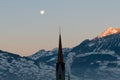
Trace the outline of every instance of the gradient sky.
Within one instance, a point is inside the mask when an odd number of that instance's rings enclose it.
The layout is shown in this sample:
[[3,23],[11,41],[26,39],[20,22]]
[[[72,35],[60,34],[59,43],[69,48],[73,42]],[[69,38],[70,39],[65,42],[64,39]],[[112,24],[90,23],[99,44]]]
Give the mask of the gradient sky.
[[[22,55],[30,55],[42,49],[50,50],[57,47],[58,45],[58,39],[59,27],[60,25],[62,29],[62,33],[63,47],[73,47],[79,44],[85,39],[91,39],[95,37],[99,34],[104,30],[110,26],[116,27],[120,27],[120,0],[0,0],[0,49],[3,50],[15,53]],[[44,15],[40,15],[40,10],[45,10],[45,14]]]

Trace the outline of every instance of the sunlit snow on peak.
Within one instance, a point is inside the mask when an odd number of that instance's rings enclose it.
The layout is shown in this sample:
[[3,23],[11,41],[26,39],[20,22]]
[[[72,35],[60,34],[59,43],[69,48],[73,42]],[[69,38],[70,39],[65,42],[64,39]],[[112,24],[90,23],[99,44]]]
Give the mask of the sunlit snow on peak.
[[120,33],[120,28],[114,28],[111,26],[108,28],[103,32],[99,35],[98,34],[98,38],[101,38],[112,34],[119,33]]

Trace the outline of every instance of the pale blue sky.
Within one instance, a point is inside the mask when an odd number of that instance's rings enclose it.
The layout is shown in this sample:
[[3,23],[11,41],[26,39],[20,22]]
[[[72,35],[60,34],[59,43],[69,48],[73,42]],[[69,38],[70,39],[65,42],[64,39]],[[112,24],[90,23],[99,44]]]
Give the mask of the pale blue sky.
[[[16,53],[18,53],[21,55],[28,55],[32,54],[37,51],[44,48],[45,49],[49,50],[53,48],[57,47],[58,41],[58,30],[60,25],[62,29],[63,48],[64,47],[73,47],[77,45],[82,41],[85,39],[89,38],[91,39],[95,37],[108,27],[111,26],[116,27],[120,27],[120,0],[0,0],[0,34],[1,38],[0,43],[0,49]],[[44,15],[40,15],[40,10],[45,10],[45,14]]]

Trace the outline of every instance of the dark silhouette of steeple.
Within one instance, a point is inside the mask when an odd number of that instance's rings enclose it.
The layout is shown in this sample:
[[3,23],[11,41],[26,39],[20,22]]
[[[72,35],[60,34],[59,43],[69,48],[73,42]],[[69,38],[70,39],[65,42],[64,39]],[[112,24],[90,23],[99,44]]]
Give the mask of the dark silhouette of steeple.
[[58,51],[58,59],[56,65],[56,80],[65,80],[65,64],[63,60],[62,47],[61,35],[61,31],[59,34],[59,44],[58,48],[59,46]]
[[63,58],[62,49],[62,43],[61,38],[61,34],[59,34],[59,43],[58,56],[58,62],[63,62]]

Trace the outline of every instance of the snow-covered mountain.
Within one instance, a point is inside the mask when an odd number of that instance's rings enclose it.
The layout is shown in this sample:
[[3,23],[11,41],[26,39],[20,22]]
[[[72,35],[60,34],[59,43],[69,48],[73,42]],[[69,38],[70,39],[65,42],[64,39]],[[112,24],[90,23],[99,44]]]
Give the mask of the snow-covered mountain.
[[111,26],[103,32],[98,36],[98,38],[105,37],[105,36],[117,33],[120,33],[120,28],[114,28]]
[[100,38],[96,38],[91,40],[87,39],[85,40],[77,46],[72,49],[71,52],[75,53],[75,55],[71,68],[72,69],[71,72],[73,75],[76,75],[80,77],[80,78],[92,80],[117,80],[119,78],[120,74],[118,74],[120,70],[120,63],[119,65],[120,61],[120,33],[113,33],[115,34],[108,35]]
[[[91,40],[87,39],[78,45],[70,49],[71,48],[63,48],[64,60],[66,64],[65,66],[66,68],[66,80],[67,80],[68,74],[69,72],[71,76],[71,80],[118,80],[120,77],[120,34],[118,31],[117,33],[113,33],[105,36],[99,37],[96,38]],[[0,80],[55,80],[55,67],[57,56],[58,49],[56,48],[54,49],[49,51],[43,50],[41,50],[30,56],[24,57],[11,53],[3,51],[0,51]]]
[[20,57],[20,56],[15,54],[2,51],[0,51],[0,80],[54,80],[55,78],[54,73],[55,75],[54,67],[53,67],[42,62],[40,62],[38,63],[31,59],[27,57]]

